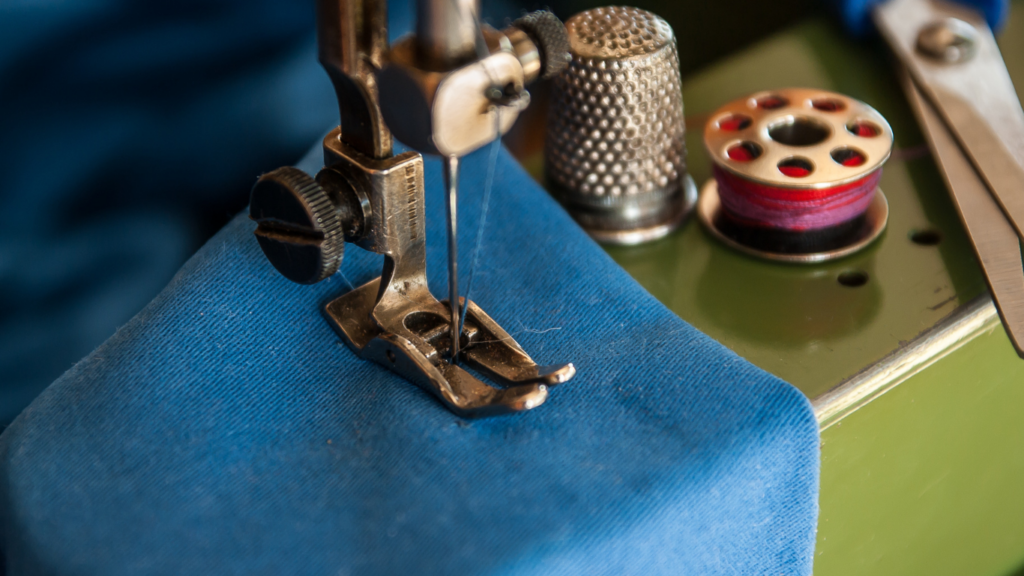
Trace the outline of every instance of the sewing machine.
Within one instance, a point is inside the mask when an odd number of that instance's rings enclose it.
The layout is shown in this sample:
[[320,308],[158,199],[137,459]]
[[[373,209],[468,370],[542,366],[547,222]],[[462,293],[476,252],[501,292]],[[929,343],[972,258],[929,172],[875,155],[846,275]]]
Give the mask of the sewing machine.
[[[682,78],[686,114],[689,174],[699,183],[711,176],[700,138],[706,114],[736,96],[790,85],[834,90],[870,103],[891,122],[897,146],[882,181],[890,206],[888,230],[879,241],[855,255],[806,268],[758,260],[728,249],[694,221],[663,238],[640,246],[608,246],[607,252],[648,290],[682,318],[762,368],[797,386],[812,402],[822,430],[822,489],[815,572],[820,575],[865,573],[1008,574],[1024,561],[1024,497],[1017,488],[1024,464],[1019,448],[1024,432],[1017,410],[1024,398],[1024,367],[1003,330],[964,232],[881,44],[848,40],[823,18],[811,18]],[[517,345],[481,352],[481,342],[511,339],[479,309],[448,305],[459,300],[457,289],[443,302],[420,292],[416,309],[399,307],[388,292],[404,282],[423,287],[415,271],[402,272],[398,255],[416,243],[416,226],[360,236],[371,214],[416,214],[416,208],[392,203],[403,185],[416,178],[415,158],[392,155],[378,124],[363,134],[362,155],[395,165],[375,167],[350,152],[335,132],[324,142],[328,159],[382,174],[374,200],[352,192],[341,204],[352,207],[343,231],[318,231],[354,240],[389,257],[380,286],[373,281],[354,296],[328,305],[327,316],[351,349],[414,380],[459,413],[480,415],[534,408],[544,401],[546,387],[570,380],[574,366],[537,367]],[[543,42],[504,31],[479,53],[483,59],[502,52],[519,56],[512,91],[494,94],[495,106],[522,111],[521,88]],[[520,160],[543,183],[544,89],[535,90],[531,109],[506,139]],[[1018,86],[1024,86],[1024,19],[1019,1],[1003,37],[1003,55]],[[371,82],[346,96],[343,74],[369,78],[352,54],[321,55],[341,72],[333,75],[341,98],[361,99],[378,88]],[[493,388],[467,379],[457,366],[461,342],[468,362],[519,387],[522,395],[496,396]],[[439,152],[425,132],[403,134],[414,149],[453,158],[486,142],[485,136]],[[391,81],[432,95],[442,80],[426,80],[410,66]],[[326,172],[316,182],[284,183],[296,189],[323,187],[349,191],[341,182],[354,177]],[[665,4],[645,6],[680,28],[689,15]],[[464,61],[447,47],[433,72],[462,70]],[[364,21],[368,52],[379,51],[379,22]],[[382,112],[362,103],[374,119],[398,113],[381,85]],[[371,308],[384,328],[345,322]],[[505,131],[515,117],[512,113],[494,128],[484,122],[480,130],[491,137]],[[280,231],[268,225],[260,238],[269,256]],[[324,276],[323,252],[318,252],[307,275],[314,281]],[[448,163],[448,178],[454,197],[458,165]],[[462,51],[480,50],[478,38],[464,38]],[[254,218],[262,223],[274,220],[258,213],[261,205],[254,200]],[[461,334],[462,313],[475,336]],[[441,25],[433,38],[451,38]],[[352,16],[334,15],[333,27]],[[337,203],[337,191],[322,196]],[[507,361],[515,370],[500,372]]]

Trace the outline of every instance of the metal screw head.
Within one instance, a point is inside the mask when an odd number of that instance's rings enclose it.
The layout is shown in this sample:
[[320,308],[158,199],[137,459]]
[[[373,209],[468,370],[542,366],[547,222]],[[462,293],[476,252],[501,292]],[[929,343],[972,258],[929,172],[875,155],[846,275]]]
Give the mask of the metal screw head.
[[311,284],[321,281],[337,271],[342,260],[344,248],[344,233],[336,208],[327,193],[312,177],[295,167],[284,167],[262,175],[251,192],[250,205],[250,218],[258,224],[255,234],[265,255],[274,267],[288,279],[301,284]]
[[974,55],[977,45],[977,31],[970,23],[954,18],[945,18],[927,25],[920,32],[917,39],[917,50],[923,54],[933,59],[948,63],[958,63],[967,61]]

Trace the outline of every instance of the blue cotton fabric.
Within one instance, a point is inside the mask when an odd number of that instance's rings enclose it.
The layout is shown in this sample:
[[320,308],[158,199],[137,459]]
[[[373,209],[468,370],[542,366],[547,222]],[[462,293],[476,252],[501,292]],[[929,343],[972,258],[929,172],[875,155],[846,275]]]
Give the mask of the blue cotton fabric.
[[[287,282],[265,261],[252,234],[253,224],[240,215],[205,245],[142,312],[40,395],[0,437],[0,510],[7,574],[810,574],[817,510],[818,426],[803,394],[733,354],[668,311],[614,264],[503,151],[471,296],[542,364],[573,361],[580,371],[574,380],[553,390],[548,403],[523,415],[464,421],[447,411],[433,397],[378,365],[360,360],[340,342],[320,314],[323,303],[380,274],[381,258],[349,245],[341,273],[311,288]],[[443,200],[439,164],[427,162],[428,270],[434,294],[444,291]],[[462,226],[469,231],[480,216],[486,149],[467,159],[462,182]],[[319,167],[315,157],[301,166],[309,172]],[[466,239],[464,269],[472,247]]]

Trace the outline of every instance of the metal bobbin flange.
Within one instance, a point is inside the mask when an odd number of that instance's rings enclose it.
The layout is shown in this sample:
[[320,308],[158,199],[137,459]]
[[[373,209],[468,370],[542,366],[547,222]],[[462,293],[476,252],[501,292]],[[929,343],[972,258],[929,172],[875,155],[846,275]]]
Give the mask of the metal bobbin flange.
[[[732,101],[712,114],[705,128],[704,141],[708,153],[717,168],[727,175],[752,184],[782,191],[823,191],[861,181],[880,170],[892,151],[893,136],[891,128],[883,116],[866,104],[850,97],[822,90],[792,88],[760,93]],[[883,232],[887,222],[888,204],[880,189],[875,188],[873,198],[863,213],[840,226],[818,229],[787,230],[767,224],[749,225],[723,207],[718,191],[719,182],[713,179],[704,186],[697,209],[700,220],[711,233],[730,246],[749,254],[772,260],[802,263],[820,262],[846,256],[867,246]]]

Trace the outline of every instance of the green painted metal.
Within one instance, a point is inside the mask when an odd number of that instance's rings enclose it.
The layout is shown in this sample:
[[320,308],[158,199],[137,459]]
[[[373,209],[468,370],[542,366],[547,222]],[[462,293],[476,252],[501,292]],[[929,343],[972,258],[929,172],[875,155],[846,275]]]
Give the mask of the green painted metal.
[[1024,417],[1024,362],[1018,360],[1003,330],[996,327],[836,424],[822,432],[821,505],[815,563],[816,576],[960,575],[993,576],[1009,574],[1024,563]]
[[[813,399],[902,346],[986,290],[983,279],[940,177],[895,78],[886,49],[878,40],[852,41],[826,17],[811,17],[684,78],[690,173],[700,185],[710,174],[700,135],[708,114],[725,102],[753,92],[790,86],[819,87],[851,95],[873,105],[892,123],[898,150],[886,167],[881,184],[891,207],[889,228],[879,242],[860,254],[827,265],[803,266],[763,262],[721,246],[694,221],[664,240],[641,247],[608,249],[609,254],[655,296],[683,318],[750,361],[788,381]],[[873,575],[1024,575],[1024,361],[1019,360],[999,327],[978,337],[822,432],[821,514],[814,570],[818,576]],[[1024,0],[1013,0],[1009,23],[999,40],[1015,85],[1024,88]],[[679,28],[692,3],[653,8]],[[846,271],[864,271],[870,280],[859,289],[840,285],[837,276]],[[940,231],[943,240],[936,246],[917,245],[910,237],[920,230]],[[535,154],[523,163],[539,176],[541,159]]]

